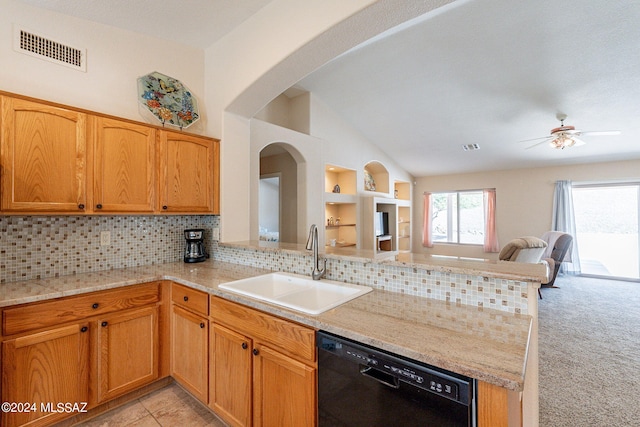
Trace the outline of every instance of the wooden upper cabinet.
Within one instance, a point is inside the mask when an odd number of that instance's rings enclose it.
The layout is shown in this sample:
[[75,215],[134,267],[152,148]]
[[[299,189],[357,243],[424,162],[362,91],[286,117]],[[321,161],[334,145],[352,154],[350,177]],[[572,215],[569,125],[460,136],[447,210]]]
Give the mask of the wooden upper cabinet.
[[220,171],[214,170],[219,163],[219,141],[168,131],[160,131],[160,201],[161,211],[169,213],[219,213],[218,179]]
[[2,96],[2,127],[0,135],[2,174],[1,178],[2,198],[2,211],[30,211],[72,213],[81,213],[85,211],[86,201],[86,163],[87,117],[84,113],[21,99]]
[[93,174],[93,211],[98,212],[128,212],[153,213],[156,206],[156,130],[150,127],[102,117],[97,117],[95,121],[94,149],[92,154]]

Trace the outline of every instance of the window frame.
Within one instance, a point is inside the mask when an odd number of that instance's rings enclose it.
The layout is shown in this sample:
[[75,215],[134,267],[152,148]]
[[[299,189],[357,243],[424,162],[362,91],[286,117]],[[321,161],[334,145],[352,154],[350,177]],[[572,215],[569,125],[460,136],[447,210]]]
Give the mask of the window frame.
[[[456,195],[455,205],[456,203],[455,216],[456,224],[455,241],[449,240],[449,236],[453,234],[452,227],[452,215],[447,214],[447,240],[436,240],[432,238],[433,244],[457,245],[476,246],[484,246],[484,238],[486,218],[484,218],[484,189],[471,189],[469,190],[439,191],[431,193],[433,198],[439,195],[447,194],[448,195]],[[481,231],[483,238],[483,242],[475,243],[461,242],[460,239],[461,230],[460,223],[460,196],[465,193],[475,193],[479,194],[481,203],[483,207],[483,218]],[[447,197],[447,212],[451,211],[450,206],[452,204],[451,197]],[[433,216],[431,219],[431,236],[435,236]]]

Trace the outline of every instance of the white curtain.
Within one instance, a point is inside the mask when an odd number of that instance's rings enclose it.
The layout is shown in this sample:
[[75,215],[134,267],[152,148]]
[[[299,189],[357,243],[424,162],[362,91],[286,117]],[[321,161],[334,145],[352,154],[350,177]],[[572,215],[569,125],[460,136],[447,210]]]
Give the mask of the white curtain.
[[574,209],[572,195],[572,185],[571,181],[566,180],[556,181],[553,203],[552,230],[565,232],[570,234],[573,238],[572,245],[566,258],[571,260],[571,262],[562,262],[559,272],[563,273],[577,275],[581,270],[578,251]]

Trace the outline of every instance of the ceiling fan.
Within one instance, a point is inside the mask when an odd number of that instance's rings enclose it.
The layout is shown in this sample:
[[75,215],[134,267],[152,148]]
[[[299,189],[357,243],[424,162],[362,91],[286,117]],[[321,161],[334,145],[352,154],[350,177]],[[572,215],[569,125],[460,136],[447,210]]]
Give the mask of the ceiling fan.
[[563,149],[569,147],[584,145],[586,143],[577,137],[584,136],[604,136],[619,135],[620,131],[616,130],[606,131],[584,131],[576,130],[574,126],[564,125],[567,115],[559,113],[556,117],[560,122],[560,126],[552,129],[549,136],[520,141],[521,142],[527,142],[541,140],[544,140],[525,149],[530,149],[536,147],[547,142],[552,148],[559,149]]

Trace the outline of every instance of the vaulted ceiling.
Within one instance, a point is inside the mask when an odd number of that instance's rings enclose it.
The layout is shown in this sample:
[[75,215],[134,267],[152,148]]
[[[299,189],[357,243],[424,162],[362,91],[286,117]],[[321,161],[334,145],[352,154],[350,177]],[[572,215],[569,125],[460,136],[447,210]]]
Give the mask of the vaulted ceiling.
[[[619,160],[640,159],[640,2],[624,0],[461,0],[444,12],[403,25],[335,59],[295,85],[309,91],[415,176]],[[268,0],[229,1],[217,0],[185,0],[180,10],[167,10],[173,2],[145,0],[129,1],[70,0],[66,1],[22,0],[27,3],[87,19],[160,37],[167,37],[166,26],[172,26],[171,37],[196,47],[206,47],[267,4]],[[528,149],[534,142],[517,142],[547,135],[559,122],[555,117],[561,113],[569,116],[564,123],[583,131],[602,130],[621,130],[620,136],[584,136],[585,146],[556,150],[544,144]],[[479,150],[463,151],[463,145],[478,144]]]

